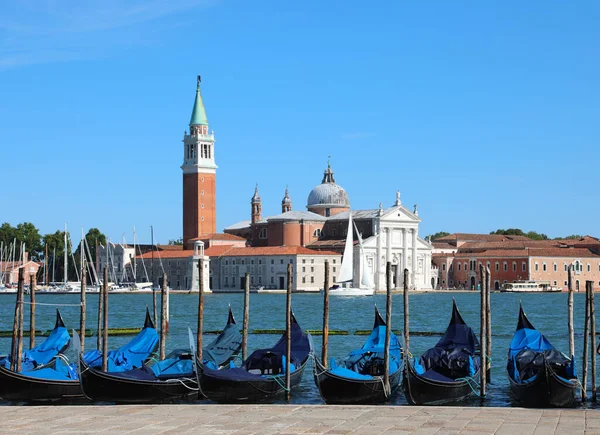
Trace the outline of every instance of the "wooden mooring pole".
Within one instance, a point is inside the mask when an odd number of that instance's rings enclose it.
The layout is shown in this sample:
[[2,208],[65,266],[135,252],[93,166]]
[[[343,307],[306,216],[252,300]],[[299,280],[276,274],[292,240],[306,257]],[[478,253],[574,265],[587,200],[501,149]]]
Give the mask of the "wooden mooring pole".
[[22,366],[23,339],[24,321],[24,309],[23,305],[24,297],[24,267],[19,268],[18,283],[19,314],[19,323],[17,340],[16,371],[20,373]]
[[582,366],[581,398],[583,402],[587,401],[587,391],[588,369],[588,356],[589,342],[590,310],[590,300],[589,287],[586,281],[585,304],[585,316],[583,345]]
[[160,348],[159,359],[164,361],[166,354],[166,344],[167,322],[167,274],[163,271],[161,290],[161,318],[160,341]]
[[[483,284],[480,289],[480,356],[481,360],[480,363],[480,397],[482,400],[486,397],[487,371],[487,299],[485,290]],[[486,279],[484,266],[480,265],[479,269],[480,277],[480,283],[484,283]]]
[[35,301],[36,295],[36,278],[34,274],[30,274],[30,320],[29,324],[30,336],[30,349],[35,348],[35,329],[36,305]]
[[291,348],[291,307],[292,281],[292,264],[287,264],[287,284],[286,307],[286,361],[285,374],[286,396],[286,400],[289,401],[291,396],[291,375],[290,370]]
[[590,318],[590,339],[591,367],[591,379],[592,383],[591,387],[592,395],[591,400],[596,402],[597,397],[596,378],[596,333],[595,310],[594,286],[594,282],[590,280],[585,282],[589,289]]
[[108,371],[108,357],[107,359],[108,351],[108,269],[105,265],[104,270],[104,280],[102,289],[103,309],[103,315],[102,346],[102,371]]
[[99,296],[98,301],[97,329],[97,350],[102,351],[102,324],[103,302],[103,293],[104,283],[107,277],[107,270],[105,265],[103,273],[103,282],[102,287],[100,287],[98,292]]
[[486,351],[490,358],[486,358],[487,375],[487,382],[491,384],[491,366],[492,344],[492,335],[491,312],[491,272],[489,267],[485,267],[485,272],[486,306]]
[[[408,280],[408,274],[409,272],[407,268],[405,268],[403,274],[404,281],[403,286],[403,298],[404,320],[404,338],[405,346],[404,353],[407,357],[409,354],[410,326],[409,317],[409,303]],[[405,365],[408,360],[408,358],[405,358]]]
[[249,324],[249,309],[250,287],[250,273],[245,273],[244,304],[243,324],[242,345],[242,360],[245,361],[247,357],[248,330]]
[[328,346],[329,326],[328,322],[329,318],[329,261],[325,260],[324,278],[323,297],[323,313],[322,346],[322,364],[326,369],[328,366]]
[[389,357],[390,347],[391,331],[392,327],[391,323],[392,299],[392,290],[391,262],[388,261],[386,265],[386,332],[384,344],[384,390],[386,398],[390,395],[391,391],[389,380]]
[[85,265],[83,265],[81,269],[81,280],[80,303],[80,330],[79,334],[80,342],[80,350],[82,354],[84,352],[85,344],[86,313],[87,306],[86,305],[86,282],[87,278]]
[[203,341],[203,321],[204,299],[204,265],[203,258],[198,259],[199,281],[199,295],[198,308],[197,331],[197,358],[199,362],[202,362],[203,355],[203,347],[202,349]]
[[574,317],[573,284],[572,276],[573,270],[573,266],[572,264],[568,266],[568,327],[569,349],[569,358],[574,359],[575,350],[574,327],[573,319]]

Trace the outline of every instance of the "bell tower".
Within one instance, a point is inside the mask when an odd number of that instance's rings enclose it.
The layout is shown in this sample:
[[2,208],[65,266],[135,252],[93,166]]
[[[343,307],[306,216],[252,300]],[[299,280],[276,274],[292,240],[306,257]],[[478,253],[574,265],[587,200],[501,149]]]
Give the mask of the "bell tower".
[[183,146],[184,156],[181,168],[183,173],[183,241],[186,249],[192,249],[193,244],[188,241],[204,234],[216,233],[216,169],[214,147],[215,140],[214,131],[209,133],[209,127],[200,89],[201,79],[198,75],[196,94],[189,126],[189,134],[184,131]]

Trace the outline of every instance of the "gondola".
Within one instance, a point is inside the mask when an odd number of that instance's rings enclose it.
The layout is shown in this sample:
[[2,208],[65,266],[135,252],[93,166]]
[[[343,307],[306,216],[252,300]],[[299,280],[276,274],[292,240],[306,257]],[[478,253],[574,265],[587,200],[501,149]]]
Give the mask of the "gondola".
[[552,346],[545,336],[535,329],[528,319],[521,305],[516,331],[511,341],[508,356],[507,369],[512,397],[522,406],[531,407],[565,407],[574,405],[576,391],[579,384],[573,361]]
[[[287,341],[285,332],[275,345],[271,348],[255,350],[239,367],[232,367],[219,370],[207,364],[203,364],[196,359],[197,370],[200,386],[200,392],[207,398],[215,402],[226,403],[244,402],[251,403],[261,402],[274,399],[285,393],[285,373],[286,363],[285,358]],[[309,335],[303,332],[292,313],[290,373],[291,388],[298,387],[312,351],[312,341]]]
[[409,403],[415,405],[432,405],[465,400],[474,394],[474,386],[479,375],[480,360],[479,351],[479,344],[475,334],[462,318],[459,312],[455,301],[453,300],[452,316],[449,324],[443,336],[434,347],[426,351],[419,359],[405,357],[404,366],[404,374],[402,383],[406,398]]
[[[41,343],[37,346],[31,349],[23,351],[21,365],[21,371],[29,371],[41,366],[48,364],[56,355],[63,352],[68,348],[70,341],[70,336],[59,311],[57,308],[55,325],[48,337]],[[6,369],[10,369],[11,363],[10,355],[0,358],[0,365]]]
[[[6,400],[29,402],[77,401],[86,400],[82,392],[75,364],[69,362],[63,354],[59,354],[48,364],[30,371],[16,373],[0,366],[0,397]],[[136,352],[131,354],[133,359],[147,359],[156,349],[158,337],[152,321],[147,310],[144,328],[127,344],[119,349],[108,353],[109,360],[113,360],[110,365],[116,367],[124,367],[122,360],[128,349]],[[98,360],[95,358],[89,361],[95,365]],[[142,340],[146,347],[145,354],[142,348]],[[133,350],[131,344],[137,344]]]
[[386,330],[386,324],[375,306],[375,318],[373,330],[361,348],[353,350],[339,365],[332,357],[329,368],[325,368],[319,360],[315,357],[314,366],[314,379],[324,401],[331,404],[364,404],[385,402],[398,387],[401,379],[402,365],[401,347],[395,334],[391,333],[390,337],[389,376],[390,390],[384,389],[384,349]]
[[[163,360],[145,365],[142,368],[114,373],[101,371],[90,367],[81,359],[80,364],[80,380],[82,389],[86,397],[95,401],[103,401],[121,403],[149,403],[165,401],[175,398],[179,398],[198,393],[197,377],[194,371],[194,352],[189,349],[183,350],[179,349],[172,352]],[[203,349],[203,357],[205,365],[211,363],[218,367],[229,364],[239,352],[242,342],[241,336],[231,309],[229,309],[228,320],[224,329],[213,342]]]

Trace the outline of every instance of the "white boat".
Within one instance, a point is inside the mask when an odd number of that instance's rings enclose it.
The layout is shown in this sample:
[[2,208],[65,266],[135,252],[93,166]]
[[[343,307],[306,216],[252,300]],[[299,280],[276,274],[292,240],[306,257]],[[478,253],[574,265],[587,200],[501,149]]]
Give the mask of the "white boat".
[[[347,234],[342,262],[337,279],[338,285],[331,287],[328,294],[336,296],[368,296],[374,294],[374,286],[371,271],[366,258],[360,234],[353,223],[351,212],[349,212],[349,217]],[[359,248],[360,253],[358,274],[355,277],[354,270],[353,245],[353,229],[355,229],[358,236]]]
[[558,288],[549,284],[548,282],[524,281],[515,281],[517,282],[503,284],[501,291],[504,292],[558,292],[562,291],[562,288]]

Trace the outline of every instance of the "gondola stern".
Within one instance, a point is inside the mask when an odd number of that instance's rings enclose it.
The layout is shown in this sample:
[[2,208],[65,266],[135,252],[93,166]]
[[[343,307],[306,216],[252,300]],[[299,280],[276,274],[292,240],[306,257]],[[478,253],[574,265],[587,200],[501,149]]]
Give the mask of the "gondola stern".
[[380,326],[386,326],[386,325],[385,321],[381,315],[376,304],[375,305],[374,307],[375,311],[375,316],[373,329],[375,329]]
[[453,297],[453,305],[451,319],[449,325],[455,325],[459,324],[466,325],[466,323],[462,317],[459,310],[455,300]]
[[155,329],[155,326],[151,317],[150,314],[148,306],[146,308],[146,313],[144,325],[144,328],[150,328]]
[[230,304],[228,307],[228,319],[227,323],[228,325],[232,324],[236,324],[236,321],[234,316]]
[[58,308],[56,310],[56,317],[55,328],[61,327],[65,327],[65,325],[61,314]]
[[520,303],[519,310],[519,317],[517,326],[516,330],[527,329],[534,329],[535,331],[535,328],[531,323],[527,317],[523,309],[522,303]]

